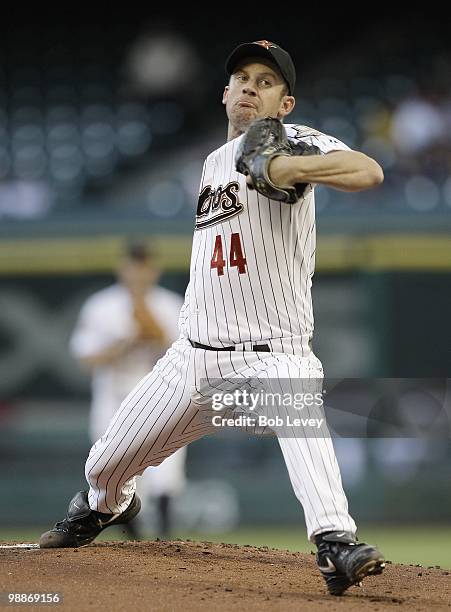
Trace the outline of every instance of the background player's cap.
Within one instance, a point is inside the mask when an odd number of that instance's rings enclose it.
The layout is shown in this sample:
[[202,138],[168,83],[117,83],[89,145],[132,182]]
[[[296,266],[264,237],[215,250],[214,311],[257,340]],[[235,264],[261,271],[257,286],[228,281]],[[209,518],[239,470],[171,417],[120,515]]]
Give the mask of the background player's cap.
[[126,258],[136,261],[144,261],[154,259],[154,251],[144,239],[136,238],[129,238],[126,242],[124,246],[123,253]]
[[234,49],[227,59],[225,66],[227,75],[231,75],[239,61],[247,57],[261,57],[269,60],[276,65],[288,86],[289,94],[292,95],[295,87],[296,77],[296,73],[293,61],[288,53],[276,44],[266,40],[260,40],[250,43],[245,43],[240,45]]

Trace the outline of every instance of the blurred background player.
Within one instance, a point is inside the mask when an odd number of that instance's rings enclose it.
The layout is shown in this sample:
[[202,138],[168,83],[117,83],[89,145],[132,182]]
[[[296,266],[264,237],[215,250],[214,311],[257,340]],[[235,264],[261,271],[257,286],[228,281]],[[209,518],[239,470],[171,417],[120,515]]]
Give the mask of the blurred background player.
[[[144,242],[130,242],[125,248],[117,269],[117,282],[91,295],[82,306],[78,320],[70,341],[70,348],[81,364],[90,369],[92,376],[92,395],[89,430],[91,441],[95,442],[105,433],[112,417],[137,381],[146,375],[172,342],[178,337],[178,318],[182,304],[181,296],[156,284],[159,274],[153,254]],[[186,448],[182,448],[159,466],[146,470],[142,477],[138,477],[138,488],[144,506],[152,497],[157,503],[159,519],[158,535],[167,539],[170,532],[170,500],[183,489],[185,478],[185,468]],[[129,536],[137,539],[146,527],[135,520],[125,526]]]

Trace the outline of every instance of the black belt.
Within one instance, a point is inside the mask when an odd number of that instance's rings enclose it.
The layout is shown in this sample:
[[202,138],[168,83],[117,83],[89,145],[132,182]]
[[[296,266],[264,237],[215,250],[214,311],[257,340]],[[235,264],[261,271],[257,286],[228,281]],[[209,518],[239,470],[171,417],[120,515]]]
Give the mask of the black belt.
[[[236,346],[224,347],[213,347],[209,346],[190,340],[191,345],[195,348],[199,348],[204,350],[217,351],[236,351]],[[269,345],[265,344],[261,345],[252,345],[252,351],[259,352],[271,352]]]

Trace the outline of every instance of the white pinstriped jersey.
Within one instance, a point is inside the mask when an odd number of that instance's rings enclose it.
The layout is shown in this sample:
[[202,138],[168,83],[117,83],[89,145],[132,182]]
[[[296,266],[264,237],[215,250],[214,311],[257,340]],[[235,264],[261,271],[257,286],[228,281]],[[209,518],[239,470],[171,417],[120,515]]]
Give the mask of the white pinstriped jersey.
[[[250,341],[272,340],[271,349],[296,353],[296,346],[306,346],[313,333],[314,326],[311,293],[312,277],[314,273],[316,244],[314,187],[309,185],[303,197],[291,205],[268,199],[255,191],[247,188],[245,177],[236,171],[234,160],[241,136],[223,145],[208,156],[203,167],[190,267],[190,279],[179,321],[182,334],[194,341],[210,346],[229,346]],[[323,154],[336,150],[349,150],[348,146],[332,137],[306,126],[289,124],[285,126],[289,140],[301,140],[317,146]]]
[[[320,387],[323,375],[322,364],[303,340],[309,338],[313,329],[310,289],[315,257],[315,226],[313,188],[293,206],[271,201],[246,188],[245,178],[234,170],[234,159],[239,139],[235,139],[210,154],[205,163],[201,183],[191,263],[191,279],[179,320],[181,335],[154,367],[129,393],[112,419],[106,432],[91,449],[86,465],[90,507],[101,512],[122,513],[129,506],[136,488],[135,476],[144,472],[147,467],[159,465],[180,448],[217,430],[212,421],[212,392],[218,380],[227,383],[228,391],[248,384],[245,379],[267,379],[271,392],[279,392],[283,380],[288,378],[290,392]],[[302,503],[310,542],[320,533],[330,531],[356,531],[355,523],[350,514],[330,436],[309,431],[306,426],[297,431],[291,426],[275,430],[297,499]],[[290,137],[301,137],[318,146],[323,153],[346,146],[332,138],[301,126],[286,126]],[[209,346],[238,346],[236,351],[204,350],[191,344],[190,339]],[[247,433],[260,433],[267,427],[256,424]],[[256,348],[260,343],[268,345],[269,351]]]

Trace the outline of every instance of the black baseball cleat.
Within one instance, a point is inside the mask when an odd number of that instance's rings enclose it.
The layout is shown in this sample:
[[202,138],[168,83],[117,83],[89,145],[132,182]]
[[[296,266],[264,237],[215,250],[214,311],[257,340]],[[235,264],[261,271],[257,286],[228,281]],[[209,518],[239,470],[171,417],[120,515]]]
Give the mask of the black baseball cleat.
[[359,584],[362,579],[369,575],[381,574],[385,566],[385,561],[381,552],[375,548],[365,543],[359,543],[354,535],[348,532],[336,532],[325,532],[315,537],[315,542],[318,548],[317,557],[317,564],[327,585],[328,590],[331,595],[342,595],[347,589],[353,585]]
[[85,546],[90,543],[106,528],[112,525],[117,525],[127,523],[133,519],[139,512],[141,508],[140,498],[135,494],[129,506],[123,513],[114,515],[101,513],[93,510],[89,507],[87,491],[81,491],[74,496],[70,503],[66,517],[62,522],[57,522],[54,528],[41,535],[39,543],[40,548],[60,548]]

